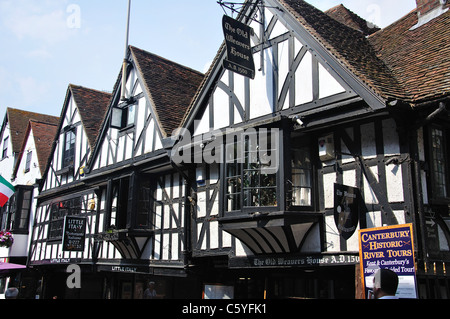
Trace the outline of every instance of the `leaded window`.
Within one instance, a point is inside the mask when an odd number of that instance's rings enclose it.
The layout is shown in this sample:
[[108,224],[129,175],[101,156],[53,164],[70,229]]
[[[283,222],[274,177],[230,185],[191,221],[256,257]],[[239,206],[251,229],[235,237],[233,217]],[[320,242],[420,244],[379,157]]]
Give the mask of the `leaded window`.
[[63,168],[69,167],[74,165],[75,154],[76,134],[76,133],[75,129],[70,129],[65,132],[64,138],[63,155],[62,161],[63,159]]
[[257,131],[254,130],[237,135],[232,139],[227,139],[226,149],[225,172],[225,211],[234,211],[246,208],[253,209],[259,207],[274,207],[278,205],[278,197],[277,186],[279,166],[279,155],[278,151],[279,133],[278,129],[260,129]]
[[53,203],[50,208],[51,209],[50,216],[50,223],[49,228],[48,239],[52,240],[61,239],[63,234],[64,222],[64,218],[67,216],[76,216],[81,214],[81,197],[70,199]]

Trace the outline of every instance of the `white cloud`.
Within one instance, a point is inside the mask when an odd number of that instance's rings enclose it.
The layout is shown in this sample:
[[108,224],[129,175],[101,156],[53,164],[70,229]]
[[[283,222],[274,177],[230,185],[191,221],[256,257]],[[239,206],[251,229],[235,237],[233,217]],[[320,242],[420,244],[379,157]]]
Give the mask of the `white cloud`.
[[44,43],[53,44],[66,40],[73,34],[74,30],[68,26],[65,1],[55,1],[49,0],[45,1],[19,0],[0,0],[0,16],[3,21],[3,25],[15,36],[19,39],[44,41]]
[[373,23],[380,27],[385,27],[401,18],[416,7],[416,0],[394,0],[396,1],[388,0],[305,0],[309,3],[324,11],[329,9],[337,5],[341,4],[369,22]]
[[30,105],[34,105],[41,101],[43,96],[49,93],[50,87],[48,83],[43,83],[30,76],[18,78],[17,77],[16,81],[20,90],[23,105],[27,106]]
[[53,55],[45,48],[38,48],[40,49],[35,49],[30,51],[25,54],[26,57],[44,59],[48,59],[53,57]]

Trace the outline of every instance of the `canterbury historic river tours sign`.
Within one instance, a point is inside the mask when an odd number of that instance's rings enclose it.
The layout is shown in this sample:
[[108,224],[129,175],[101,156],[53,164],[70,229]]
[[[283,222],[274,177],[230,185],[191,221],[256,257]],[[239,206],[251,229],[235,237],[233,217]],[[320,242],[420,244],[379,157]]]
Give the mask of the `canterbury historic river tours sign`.
[[360,252],[361,278],[366,296],[369,289],[373,288],[373,278],[378,269],[389,269],[395,272],[399,278],[399,285],[396,296],[400,298],[410,299],[417,298],[416,281],[416,274],[414,253],[413,232],[412,224],[400,225],[360,230],[359,235]]

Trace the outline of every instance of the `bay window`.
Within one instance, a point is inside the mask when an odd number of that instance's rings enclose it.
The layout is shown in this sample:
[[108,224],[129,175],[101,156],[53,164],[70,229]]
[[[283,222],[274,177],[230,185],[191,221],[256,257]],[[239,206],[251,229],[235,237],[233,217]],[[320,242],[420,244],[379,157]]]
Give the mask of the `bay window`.
[[28,225],[33,196],[33,187],[27,186],[19,186],[15,186],[16,191],[14,195],[10,198],[7,204],[2,209],[1,226],[0,224],[2,230],[8,230],[16,234],[28,234]]
[[276,207],[278,204],[277,186],[279,166],[279,154],[278,150],[279,136],[279,131],[276,129],[259,129],[258,131],[252,130],[227,139],[225,155],[225,187],[226,191],[225,198],[225,211],[236,211],[244,208],[251,209],[266,207]]

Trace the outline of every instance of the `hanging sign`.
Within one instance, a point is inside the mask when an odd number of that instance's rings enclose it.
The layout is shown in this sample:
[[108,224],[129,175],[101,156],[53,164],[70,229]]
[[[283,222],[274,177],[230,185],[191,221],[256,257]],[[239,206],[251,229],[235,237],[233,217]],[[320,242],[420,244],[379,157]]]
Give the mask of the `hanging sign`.
[[416,276],[414,252],[413,233],[412,223],[404,225],[400,225],[377,228],[364,229],[359,231],[360,256],[361,278],[365,295],[368,296],[368,290],[373,288],[373,278],[378,269],[389,269],[395,272],[399,278],[399,284],[396,296],[400,298],[411,299],[417,298],[416,285]]
[[351,187],[338,184],[334,184],[334,213],[335,223],[340,235],[347,241],[355,232],[358,224],[359,218],[359,210],[360,206],[359,204],[358,189]]
[[225,37],[225,41],[227,49],[227,58],[224,60],[223,65],[226,69],[244,76],[254,79],[255,75],[255,68],[250,40],[250,37],[253,31],[251,27],[227,16],[223,16],[223,30]]
[[87,221],[85,217],[71,216],[66,216],[64,221],[63,240],[63,251],[83,252],[85,247],[86,229],[86,221]]

